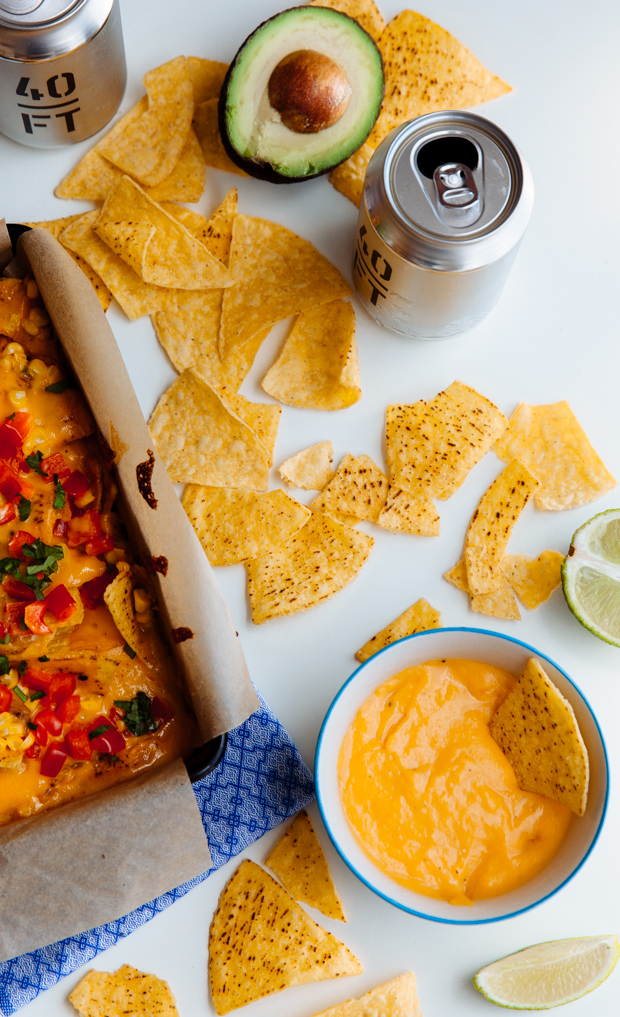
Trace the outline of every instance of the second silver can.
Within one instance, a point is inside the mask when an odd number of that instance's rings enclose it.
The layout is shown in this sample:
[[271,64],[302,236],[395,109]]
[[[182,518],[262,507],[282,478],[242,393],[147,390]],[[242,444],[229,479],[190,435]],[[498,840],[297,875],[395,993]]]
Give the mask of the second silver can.
[[497,303],[530,218],[534,194],[531,172],[511,141],[494,123],[472,113],[450,111],[424,115],[393,130],[374,153],[367,171],[359,215],[354,267],[355,288],[369,315],[389,330],[418,339],[444,339],[467,331],[483,320]]

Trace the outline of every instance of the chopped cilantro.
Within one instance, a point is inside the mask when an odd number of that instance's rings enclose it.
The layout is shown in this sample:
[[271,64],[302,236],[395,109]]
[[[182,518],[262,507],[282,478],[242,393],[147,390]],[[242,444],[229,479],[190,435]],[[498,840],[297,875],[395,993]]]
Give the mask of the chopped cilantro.
[[41,463],[44,457],[39,449],[35,452],[25,457],[25,462],[30,468],[43,477],[47,477],[49,475],[41,469]]
[[21,660],[18,665],[17,669],[19,676],[24,675],[27,669],[28,665],[27,666],[27,661],[23,660]]
[[30,695],[30,699],[31,701],[35,701],[44,697],[45,693],[41,690],[37,690]]
[[10,663],[8,657],[4,655],[0,655],[0,675],[5,675],[9,673],[10,669]]
[[55,394],[61,394],[71,383],[67,380],[62,380],[45,387],[45,391]]
[[88,737],[90,741],[110,730],[112,726],[111,724],[102,724],[93,730],[89,732]]
[[53,474],[54,488],[54,496],[53,507],[55,510],[59,510],[63,508],[65,504],[66,496],[64,489],[58,478],[58,474]]
[[149,731],[157,730],[158,726],[153,717],[151,707],[151,700],[143,691],[139,691],[135,697],[130,701],[115,701],[116,706],[125,711],[125,716],[123,719],[129,730],[134,735],[139,736],[145,734]]
[[37,727],[37,725],[30,721],[26,722],[28,728],[33,731],[36,731]]
[[4,637],[0,638],[0,643],[6,644],[10,642],[10,635],[6,634]]
[[115,564],[111,562],[107,561],[106,562],[106,572],[109,574],[116,574],[117,570],[117,568]]
[[51,659],[48,656],[44,655],[43,656],[39,656],[38,659],[41,662],[47,662]]
[[6,419],[13,420],[15,419],[15,412],[14,412]]
[[119,757],[117,755],[113,754],[114,755],[110,755],[109,758],[112,763],[115,763],[119,761]]
[[[64,557],[63,547],[46,545],[38,538],[31,544],[23,544],[22,551],[25,559],[33,559],[33,563],[26,566],[25,574],[21,572],[23,563],[19,558],[6,558],[0,559],[0,573],[12,574],[34,590],[36,599],[41,600],[44,596],[43,591],[51,582],[51,574],[56,572],[58,568],[58,561]],[[22,628],[28,628],[23,623]]]
[[[28,627],[25,621],[25,617],[22,615],[20,618],[20,629],[23,631],[29,631]],[[42,598],[38,598],[36,599],[40,599]]]
[[18,506],[19,518],[21,522],[25,522],[29,518],[31,509],[31,501],[27,499],[20,495],[19,502]]
[[131,646],[127,643],[126,642],[123,648],[124,652],[132,659],[134,659],[137,655],[136,653]]
[[28,698],[28,697],[20,687],[19,685],[16,685],[13,690],[20,700],[25,704]]

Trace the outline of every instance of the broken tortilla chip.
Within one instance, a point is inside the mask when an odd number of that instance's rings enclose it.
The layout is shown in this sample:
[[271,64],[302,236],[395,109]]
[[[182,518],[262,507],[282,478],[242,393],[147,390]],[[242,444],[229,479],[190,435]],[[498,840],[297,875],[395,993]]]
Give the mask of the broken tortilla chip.
[[132,593],[134,585],[131,567],[121,561],[118,565],[118,574],[104,591],[103,598],[118,630],[125,641],[138,656],[143,657],[139,632],[136,620]]
[[122,177],[122,171],[102,155],[102,147],[108,142],[112,143],[118,137],[148,109],[148,98],[144,95],[83,158],[64,180],[58,185],[54,192],[57,197],[67,200],[71,198],[104,201],[110,189]]
[[548,599],[552,592],[561,584],[561,567],[564,556],[556,551],[545,550],[535,559],[524,554],[504,556],[501,563],[502,570],[508,581],[526,607],[531,610],[537,607]]
[[357,21],[372,38],[377,42],[385,27],[385,22],[379,10],[373,0],[310,0],[307,6],[318,6],[330,8],[345,14]]
[[355,655],[357,660],[364,662],[380,650],[397,641],[420,631],[424,631],[441,627],[441,614],[432,607],[426,599],[421,598],[391,623],[370,639]]
[[194,131],[190,128],[178,159],[169,174],[157,185],[145,188],[146,193],[155,201],[173,200],[189,202],[195,202],[199,201],[204,190],[206,167],[206,163],[197,137]]
[[183,494],[182,503],[212,566],[226,566],[243,562],[275,549],[301,529],[311,515],[311,511],[280,490],[264,493],[188,484]]
[[99,143],[99,152],[122,171],[145,186],[159,185],[172,171],[180,155],[191,126],[194,107],[193,86],[187,59],[181,56],[147,73],[143,79],[148,99],[148,109],[113,137],[108,136]]
[[218,98],[214,97],[196,104],[192,125],[197,137],[207,166],[246,177],[249,175],[232,162],[225,150],[220,135],[218,119]]
[[242,488],[254,491],[266,491],[268,486],[269,453],[252,429],[239,418],[202,375],[194,368],[189,368],[180,375],[159,401],[149,421],[150,432],[172,480],[214,487]]
[[113,974],[92,970],[85,975],[69,995],[69,1000],[83,1017],[179,1017],[174,998],[167,983],[154,975],[144,973],[128,965],[124,965]]
[[252,429],[268,452],[268,466],[272,467],[275,447],[282,408],[274,404],[255,403],[238,394],[226,396],[228,404],[235,414]]
[[234,220],[237,213],[237,190],[234,186],[228,190],[224,199],[205,223],[203,228],[192,231],[194,235],[210,252],[216,258],[224,264],[228,264],[229,254],[232,237],[232,229]]
[[346,922],[346,918],[341,900],[334,885],[326,858],[311,820],[307,812],[303,809],[295,818],[272,850],[265,863],[274,871],[281,882],[294,899],[320,911],[328,917]]
[[228,271],[187,229],[147,195],[140,186],[128,177],[124,175],[110,192],[93,227],[98,236],[139,275],[144,282],[162,287],[200,290],[225,287],[232,284]]
[[523,790],[539,793],[565,805],[580,817],[585,813],[589,780],[589,757],[572,707],[549,678],[538,660],[530,657],[523,675],[492,717],[489,726],[490,733],[502,749],[513,767],[519,787]]
[[514,526],[526,504],[539,485],[537,481],[521,462],[515,460],[509,464],[490,486],[482,497],[468,527],[465,544],[465,557],[468,585],[472,595],[489,594],[498,589],[502,581],[501,561]]
[[470,607],[475,612],[506,620],[520,620],[521,616],[514,593],[503,572],[498,587],[491,593],[471,596],[467,579],[467,572],[464,558],[443,576],[447,581],[470,595]]
[[289,458],[278,467],[280,476],[289,486],[309,490],[322,490],[333,479],[335,475],[332,469],[333,453],[333,446],[331,441],[324,441],[303,450]]
[[308,609],[325,601],[354,580],[368,557],[374,542],[373,538],[344,525],[329,516],[313,511],[311,517],[301,530],[274,551],[246,563],[248,574],[248,591],[252,609],[252,619],[255,624],[261,624],[270,619]]
[[392,531],[424,536],[435,536],[440,534],[440,518],[432,500],[421,497],[415,497],[405,490],[394,485],[390,485],[386,502],[377,520],[379,526]]
[[512,91],[511,87],[498,77],[490,73],[466,47],[442,27],[417,12],[405,9],[388,23],[378,42],[384,65],[385,77],[385,94],[379,117],[368,139],[369,144],[376,147],[395,126],[433,111],[468,108],[493,99]]
[[[336,268],[307,241],[275,222],[238,214],[234,219],[230,259],[230,271],[234,284],[224,294],[220,332],[220,353],[224,359],[239,345],[258,333],[293,314],[350,295],[351,289]],[[248,301],[250,291],[253,299]]]
[[316,1015],[316,1017],[422,1017],[416,986],[416,980],[413,972],[408,972],[371,990],[358,999],[350,999]]
[[347,453],[343,458],[333,479],[311,504],[317,510],[339,518],[343,516],[351,516],[359,520],[364,519],[376,522],[386,501],[389,484],[387,478],[370,457],[366,455],[356,457]]
[[187,59],[190,76],[192,81],[194,102],[197,105],[210,99],[218,98],[229,66],[222,62],[189,56]]
[[535,504],[540,509],[557,511],[584,505],[600,497],[615,486],[616,482],[595,451],[567,402],[561,402],[537,406],[520,403],[510,420],[508,429],[496,444],[494,450],[501,460],[519,459],[541,483],[535,495]]
[[391,478],[395,484],[411,492],[429,498],[437,497],[447,500],[460,486],[469,472],[489,450],[507,427],[507,420],[495,405],[475,390],[459,381],[455,382],[428,402],[421,400],[411,405],[394,404],[387,407],[386,441],[388,466]]
[[264,390],[285,404],[305,408],[328,410],[341,410],[357,402],[362,397],[355,333],[355,313],[350,303],[339,300],[301,312],[297,319],[278,358],[262,380]]
[[209,936],[209,980],[216,1014],[221,1015],[294,985],[363,973],[362,965],[341,941],[317,925],[279,884],[267,873],[252,861],[244,860],[224,888],[211,924]]
[[332,171],[329,178],[333,186],[358,207],[361,203],[366,172],[375,149],[366,143],[351,156]]
[[[82,257],[65,247],[68,253],[79,266],[91,283],[97,294],[99,300],[104,311],[108,309],[112,299],[111,293],[101,278]],[[81,217],[81,213],[51,221],[30,222],[24,223],[32,228],[40,227],[46,229],[58,240],[61,234],[68,226]]]

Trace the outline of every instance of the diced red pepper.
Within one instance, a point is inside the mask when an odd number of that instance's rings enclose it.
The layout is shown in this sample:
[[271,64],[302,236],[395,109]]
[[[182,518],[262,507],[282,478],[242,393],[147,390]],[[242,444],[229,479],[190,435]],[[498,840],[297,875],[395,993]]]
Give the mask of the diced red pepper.
[[71,617],[76,609],[76,604],[69,591],[64,584],[59,584],[47,593],[47,609],[54,615],[58,621],[64,621]]
[[44,727],[38,725],[35,732],[35,738],[37,742],[41,747],[46,747],[48,739],[48,734]]
[[168,703],[156,696],[151,700],[151,712],[153,717],[158,723],[163,724],[170,720],[173,716],[173,712]]
[[11,576],[5,575],[2,581],[2,588],[5,593],[12,598],[26,603],[30,603],[36,599],[34,590],[25,583]]
[[54,710],[64,701],[74,694],[76,686],[76,678],[75,674],[67,672],[56,672],[51,678],[49,694],[50,704]]
[[6,635],[6,630],[4,625],[1,621],[0,624],[0,639],[3,641]]
[[44,458],[41,463],[41,469],[47,474],[46,483],[53,483],[54,473],[60,480],[69,477],[71,470],[63,456],[59,452]]
[[41,775],[52,778],[56,777],[60,772],[67,757],[64,747],[57,742],[49,746],[41,762],[40,771]]
[[73,728],[66,735],[65,742],[69,753],[73,759],[86,761],[92,759],[92,748],[91,743],[88,737],[88,731],[83,728]]
[[106,725],[107,729],[104,733],[98,735],[90,741],[92,748],[104,753],[116,753],[125,749],[125,739],[122,733],[115,728],[109,718],[104,716],[100,716],[89,725],[89,731],[91,732],[102,726]]
[[14,505],[11,500],[9,503],[3,507],[0,511],[0,525],[2,525],[10,522],[16,517],[17,513]]
[[4,685],[0,684],[0,713],[8,711],[12,701],[12,692]]
[[107,587],[113,580],[116,573],[110,573],[106,571],[100,576],[82,585],[79,589],[80,596],[85,607],[90,610],[94,610],[98,606],[103,603],[103,595]]
[[37,691],[41,691],[49,695],[50,686],[53,673],[35,667],[31,665],[26,671],[22,679],[23,684],[28,688]]
[[109,717],[115,726],[118,721],[123,721],[125,715],[124,711],[122,711],[113,706],[109,712]]
[[0,458],[7,460],[14,458],[21,448],[23,440],[21,433],[13,424],[13,422],[7,419],[0,426]]
[[26,605],[24,612],[24,620],[29,630],[35,635],[52,633],[52,630],[45,623],[43,619],[47,608],[47,599],[35,601]]
[[67,543],[70,548],[77,547],[102,535],[100,517],[98,510],[93,509],[85,512],[81,516],[73,517],[68,524],[68,532]]
[[53,536],[59,539],[63,540],[67,540],[68,530],[68,524],[65,520],[58,519],[54,522],[53,529]]
[[33,422],[32,415],[26,411],[17,411],[14,415],[11,421],[12,426],[17,430],[23,440],[26,438],[32,428]]
[[96,556],[106,554],[115,548],[115,540],[110,536],[103,536],[94,540],[87,542],[85,546],[85,551],[87,555]]
[[26,751],[25,754],[27,758],[35,759],[39,758],[41,751],[41,747],[37,743],[33,743]]
[[49,734],[53,736],[57,736],[61,733],[63,724],[62,720],[57,715],[54,711],[49,708],[45,708],[36,713],[36,724],[41,727]]
[[17,602],[16,603],[6,603],[4,609],[4,620],[5,630],[11,635],[22,635],[24,631],[20,622],[24,617],[26,604]]
[[22,550],[24,544],[32,544],[36,538],[32,534],[26,531],[18,530],[14,535],[8,545],[9,551],[12,557],[18,557],[24,559],[25,557]]
[[66,494],[73,498],[79,498],[83,496],[90,487],[90,482],[84,473],[78,470],[73,470],[62,485]]
[[56,714],[61,720],[63,724],[69,724],[77,715],[80,711],[80,695],[72,695],[61,702],[57,709]]
[[4,475],[0,481],[0,492],[10,503],[21,491],[21,485],[17,477],[7,470],[5,468]]

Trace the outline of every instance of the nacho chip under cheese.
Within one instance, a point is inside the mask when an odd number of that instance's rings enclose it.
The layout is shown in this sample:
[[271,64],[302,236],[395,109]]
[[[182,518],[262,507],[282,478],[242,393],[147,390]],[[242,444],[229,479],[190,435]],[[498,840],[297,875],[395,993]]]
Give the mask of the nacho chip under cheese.
[[521,616],[514,593],[502,569],[502,573],[497,587],[491,593],[476,595],[471,595],[468,583],[465,559],[463,558],[444,575],[445,579],[453,585],[470,595],[470,607],[475,612],[505,620],[520,620]]
[[356,403],[362,396],[355,333],[355,314],[351,304],[341,299],[302,312],[297,319],[278,358],[263,378],[262,387],[271,395],[286,404],[299,407],[326,410],[340,410]]
[[312,503],[312,507],[335,517],[351,516],[357,519],[365,519],[376,522],[386,501],[389,483],[387,478],[367,454],[356,457],[347,453],[343,458],[333,479]]
[[526,607],[531,610],[537,607],[548,599],[552,592],[561,584],[561,567],[564,556],[558,552],[545,550],[535,559],[523,554],[504,556],[501,563],[502,570],[508,581]]
[[244,860],[224,888],[211,924],[209,936],[209,981],[216,1014],[221,1015],[291,986],[362,973],[362,965],[341,941],[317,925],[280,885],[253,861]]
[[286,541],[276,550],[246,563],[248,575],[248,590],[252,611],[252,621],[259,625],[272,618],[292,614],[315,606],[328,599],[355,579],[369,555],[374,542],[373,538],[340,523],[327,515],[313,511],[309,520],[295,535]]
[[346,918],[341,900],[332,879],[328,864],[313,824],[307,812],[303,809],[288,827],[269,855],[265,862],[275,873],[281,882],[294,899],[319,910],[328,917],[346,922]]
[[321,1012],[315,1017],[422,1017],[416,986],[416,980],[413,972],[408,972],[371,990],[358,999],[350,999]]
[[400,615],[392,622],[369,640],[355,655],[360,662],[364,662],[380,650],[400,639],[420,631],[424,631],[441,627],[441,614],[433,608],[425,598],[421,598]]
[[435,536],[440,534],[440,518],[432,500],[412,495],[407,491],[394,485],[390,485],[386,502],[377,520],[377,525],[394,532],[400,532],[423,536]]
[[119,566],[119,573],[107,587],[104,594],[104,600],[118,629],[125,641],[138,656],[143,657],[133,598],[134,581],[131,567],[122,563]]
[[[225,358],[239,345],[258,333],[293,314],[350,295],[350,288],[337,269],[307,241],[279,224],[246,215],[237,215],[234,222],[229,265],[234,285],[228,288],[224,295],[220,333],[220,354]],[[247,298],[251,291],[251,303]]]
[[521,790],[537,792],[562,803],[580,817],[585,812],[589,780],[589,764],[588,753],[572,707],[547,675],[538,660],[530,658],[522,676],[491,719],[489,730],[513,766]]
[[267,490],[270,454],[252,429],[240,419],[201,374],[193,368],[188,368],[172,385],[160,399],[149,421],[149,425],[153,439],[173,481],[189,482],[218,487],[236,487],[259,491]]
[[300,504],[280,490],[265,493],[187,484],[181,501],[211,564],[215,566],[228,566],[252,559],[275,549],[301,529],[311,515],[310,509]]
[[341,12],[356,20],[373,39],[377,42],[386,25],[379,10],[373,0],[310,0],[307,6],[318,6],[331,8]]
[[521,462],[515,460],[509,464],[490,486],[482,497],[468,527],[465,544],[465,559],[469,589],[473,595],[490,594],[499,587],[502,581],[501,561],[507,546],[513,528],[525,506],[540,484]]
[[333,446],[331,441],[324,441],[300,451],[283,462],[279,468],[280,477],[290,486],[310,490],[322,490],[335,476],[332,466],[333,458]]
[[552,404],[534,406],[523,403],[519,405],[510,419],[508,429],[495,446],[495,453],[505,462],[518,458],[539,481],[541,485],[534,495],[537,508],[549,510],[562,510],[586,504],[600,497],[615,486],[616,482],[596,453],[567,402],[562,401]]
[[69,1000],[82,1017],[179,1017],[173,996],[167,983],[154,975],[143,973],[128,965],[123,965],[119,970],[111,974],[93,970],[87,973],[69,995]]

